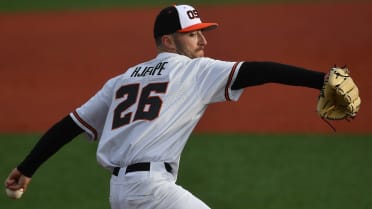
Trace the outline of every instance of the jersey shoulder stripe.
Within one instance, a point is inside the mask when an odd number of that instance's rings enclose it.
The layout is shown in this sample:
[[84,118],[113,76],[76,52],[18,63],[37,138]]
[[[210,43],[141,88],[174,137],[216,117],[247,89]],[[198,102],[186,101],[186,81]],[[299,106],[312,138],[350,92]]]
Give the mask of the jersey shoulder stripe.
[[70,114],[75,122],[88,133],[92,136],[92,140],[97,140],[98,138],[98,134],[97,130],[80,117],[76,110]]
[[236,62],[233,66],[228,78],[228,79],[225,89],[225,95],[226,101],[232,101],[232,99],[230,97],[229,92],[229,88],[231,87],[233,80],[237,67],[239,63],[240,62]]

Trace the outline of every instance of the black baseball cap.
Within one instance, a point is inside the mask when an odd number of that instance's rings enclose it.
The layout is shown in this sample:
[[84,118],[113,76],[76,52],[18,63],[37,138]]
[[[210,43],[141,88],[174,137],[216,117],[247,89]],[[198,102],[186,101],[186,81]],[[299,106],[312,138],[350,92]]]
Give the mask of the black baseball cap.
[[175,32],[188,32],[198,30],[211,30],[217,28],[218,24],[216,23],[203,23],[200,18],[199,14],[197,10],[191,6],[187,5],[176,5],[167,7],[160,11],[160,12],[156,18],[154,26],[154,38],[160,37],[160,36],[174,33]]

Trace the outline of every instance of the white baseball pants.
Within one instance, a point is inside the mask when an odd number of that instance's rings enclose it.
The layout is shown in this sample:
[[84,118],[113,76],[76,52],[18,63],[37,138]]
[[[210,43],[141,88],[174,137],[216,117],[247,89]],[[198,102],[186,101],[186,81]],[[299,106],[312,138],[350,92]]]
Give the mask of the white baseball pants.
[[138,171],[125,174],[125,168],[120,169],[118,176],[112,175],[110,182],[110,203],[112,209],[211,209],[207,205],[188,191],[175,183],[175,178],[171,173],[167,172],[164,166],[164,163],[151,163],[150,167],[150,171]]

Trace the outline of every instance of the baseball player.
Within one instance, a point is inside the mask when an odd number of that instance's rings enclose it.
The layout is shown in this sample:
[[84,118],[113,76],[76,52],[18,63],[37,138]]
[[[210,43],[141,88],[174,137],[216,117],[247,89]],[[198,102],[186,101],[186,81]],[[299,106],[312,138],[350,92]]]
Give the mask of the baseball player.
[[210,103],[228,101],[237,101],[242,93],[244,88],[271,82],[275,83],[321,89],[325,78],[325,73],[305,69],[273,62],[223,61],[204,57],[204,52],[207,42],[203,32],[217,28],[218,24],[202,22],[198,11],[190,5],[177,5],[164,8],[156,17],[153,33],[158,53],[155,58],[129,68],[126,72],[111,79],[87,102],[66,116],[47,131],[27,156],[10,174],[4,185],[11,190],[26,189],[38,167],[67,143],[83,132],[87,133],[92,140],[98,140],[97,157],[99,163],[112,173],[110,184],[110,204],[113,209],[208,209],[207,205],[191,193],[176,183],[181,153],[190,135]]

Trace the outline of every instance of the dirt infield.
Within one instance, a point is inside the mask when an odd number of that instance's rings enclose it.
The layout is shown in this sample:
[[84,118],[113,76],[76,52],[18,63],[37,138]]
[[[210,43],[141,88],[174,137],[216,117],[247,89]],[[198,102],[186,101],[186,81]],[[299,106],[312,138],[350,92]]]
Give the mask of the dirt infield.
[[[107,79],[124,71],[127,67],[145,59],[152,58],[156,53],[152,37],[152,29],[153,19],[159,8],[142,10],[136,9],[127,10],[44,13],[12,14],[0,14],[0,55],[1,89],[0,94],[1,110],[0,132],[36,132],[43,131],[56,121],[91,97],[104,83]],[[372,112],[366,107],[371,107],[372,91],[372,83],[368,81],[372,67],[372,3],[343,4],[317,4],[279,5],[204,7],[199,9],[203,19],[220,22],[219,30],[206,33],[208,44],[207,54],[211,57],[229,60],[268,60],[291,64],[324,71],[334,64],[349,66],[361,92],[362,108],[357,118],[351,122],[333,122],[340,133],[371,133]],[[207,132],[312,133],[331,133],[330,128],[315,114],[315,105],[318,92],[311,89],[297,88],[271,84],[247,89],[238,103],[223,103],[211,105],[195,131]]]

